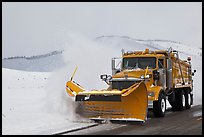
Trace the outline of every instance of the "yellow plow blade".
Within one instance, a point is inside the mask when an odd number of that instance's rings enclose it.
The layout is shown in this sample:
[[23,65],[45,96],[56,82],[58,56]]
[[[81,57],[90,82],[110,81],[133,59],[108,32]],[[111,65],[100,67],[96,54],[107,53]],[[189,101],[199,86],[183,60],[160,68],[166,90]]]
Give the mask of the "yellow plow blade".
[[147,90],[145,85],[143,81],[139,83],[135,84],[127,89],[125,89],[121,91],[113,91],[115,90],[109,91],[93,91],[87,92],[85,91],[80,93],[76,95],[76,101],[78,101],[80,105],[80,110],[77,111],[79,111],[81,116],[92,119],[105,119],[118,120],[145,121],[147,116],[148,103],[148,99]]

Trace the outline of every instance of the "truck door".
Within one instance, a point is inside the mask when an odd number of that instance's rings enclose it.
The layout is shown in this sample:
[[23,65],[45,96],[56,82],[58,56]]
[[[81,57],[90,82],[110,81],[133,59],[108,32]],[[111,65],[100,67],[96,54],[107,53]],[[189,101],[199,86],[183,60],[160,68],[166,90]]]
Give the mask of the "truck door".
[[159,58],[158,61],[158,66],[159,70],[158,68],[159,74],[159,85],[165,88],[164,89],[166,88],[166,72],[165,61],[164,63],[165,59],[163,58]]

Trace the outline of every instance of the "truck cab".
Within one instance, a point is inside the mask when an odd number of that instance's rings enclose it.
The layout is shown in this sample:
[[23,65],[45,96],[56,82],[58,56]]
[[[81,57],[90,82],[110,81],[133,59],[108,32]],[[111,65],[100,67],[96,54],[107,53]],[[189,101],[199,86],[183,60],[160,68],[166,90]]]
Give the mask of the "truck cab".
[[[179,106],[181,106],[179,110],[183,110],[181,108],[186,108],[184,107],[192,105],[192,87],[191,68],[190,62],[182,61],[178,58],[178,52],[176,55],[172,50],[168,51],[161,51],[163,50],[155,51],[149,51],[149,49],[145,49],[144,51],[124,52],[121,59],[120,67],[116,68],[116,58],[112,58],[112,75],[109,81],[110,89],[115,90],[113,89],[121,90],[125,89],[136,83],[144,81],[147,89],[148,95],[148,108],[155,110],[155,116],[164,116],[166,108],[166,100],[169,99],[172,108],[176,108],[178,103],[182,101],[183,104]],[[179,100],[177,96],[182,96],[178,95],[180,91],[184,92],[183,94],[183,98],[179,97]],[[185,86],[179,88],[175,86],[180,84]],[[187,85],[184,83],[191,83]],[[189,93],[190,97],[187,97]],[[158,112],[157,110],[161,110]]]

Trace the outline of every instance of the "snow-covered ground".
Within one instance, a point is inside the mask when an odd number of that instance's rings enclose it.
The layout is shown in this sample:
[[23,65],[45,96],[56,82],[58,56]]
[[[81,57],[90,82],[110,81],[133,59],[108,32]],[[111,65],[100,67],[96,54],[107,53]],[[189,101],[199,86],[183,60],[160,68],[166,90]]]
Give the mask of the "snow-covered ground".
[[[2,73],[2,134],[51,134],[68,129],[76,128],[90,125],[94,123],[86,119],[83,119],[74,113],[75,104],[72,97],[71,99],[65,92],[65,86],[66,82],[70,77],[75,67],[78,66],[78,70],[74,78],[76,81],[87,89],[98,89],[105,88],[108,86],[99,79],[100,74],[111,74],[111,68],[110,66],[111,58],[115,56],[121,56],[121,49],[130,50],[143,50],[146,48],[150,48],[151,50],[160,49],[166,49],[170,46],[176,49],[180,52],[180,58],[186,59],[188,55],[192,57],[192,65],[197,71],[194,77],[194,105],[202,104],[202,49],[191,47],[181,43],[169,41],[155,40],[142,40],[132,39],[128,37],[112,36],[102,36],[92,41],[81,38],[80,41],[77,39],[72,39],[72,42],[67,49],[62,49],[65,51],[61,53],[63,62],[64,66],[55,66],[54,71],[45,72],[41,72],[37,69],[39,64],[49,64],[49,60],[53,60],[55,56],[35,59],[35,66],[32,59],[24,61],[20,59],[21,64],[27,63],[26,67],[30,67],[29,69],[21,67],[21,70],[16,70],[19,68],[11,65],[13,69],[5,68],[3,64]],[[59,53],[55,58],[59,59]],[[11,63],[15,62],[10,58]],[[9,61],[6,62],[8,67]],[[33,70],[38,71],[38,72],[34,72]],[[37,63],[39,59],[39,63]]]
[[[2,106],[2,134],[53,134],[53,133],[69,129],[83,127],[92,124],[90,121],[77,118],[74,114],[74,107],[72,99],[67,96],[63,89],[64,85],[62,86],[62,90],[53,87],[52,84],[49,88],[49,82],[52,78],[51,74],[47,72],[41,73],[43,72],[29,72],[2,68],[3,79]],[[65,109],[67,110],[65,114]]]

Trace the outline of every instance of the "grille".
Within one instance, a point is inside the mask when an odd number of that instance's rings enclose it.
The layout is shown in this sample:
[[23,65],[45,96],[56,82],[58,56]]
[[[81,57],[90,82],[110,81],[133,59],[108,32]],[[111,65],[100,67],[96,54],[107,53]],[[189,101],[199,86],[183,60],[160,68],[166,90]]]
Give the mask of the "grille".
[[122,90],[125,89],[129,88],[131,86],[137,82],[135,81],[112,81],[112,89]]

